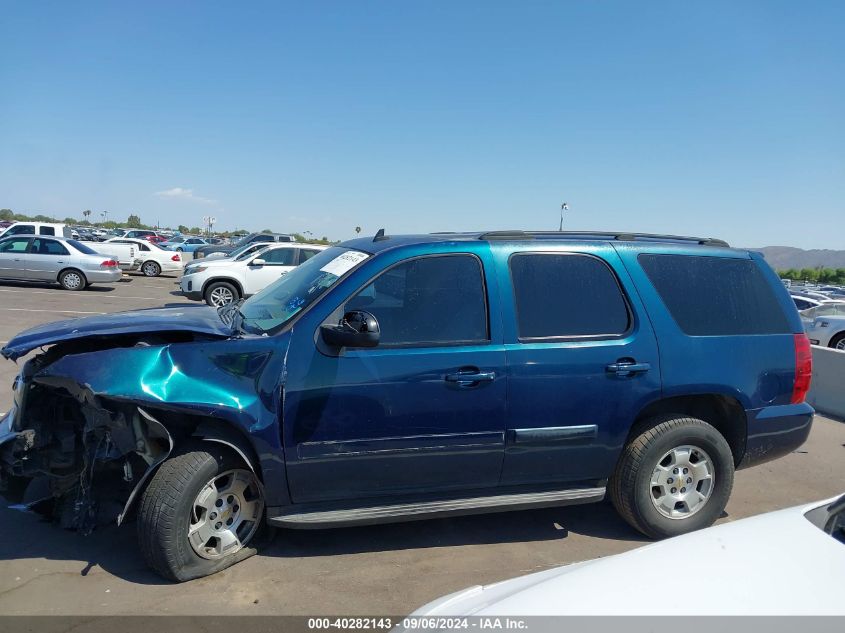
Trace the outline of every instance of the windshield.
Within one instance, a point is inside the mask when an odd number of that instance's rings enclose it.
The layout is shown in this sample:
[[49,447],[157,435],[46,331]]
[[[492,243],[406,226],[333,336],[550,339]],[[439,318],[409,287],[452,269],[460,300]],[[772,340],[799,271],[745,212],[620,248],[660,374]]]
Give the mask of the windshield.
[[277,281],[252,297],[241,306],[242,324],[247,331],[272,334],[282,328],[290,319],[313,303],[328,289],[347,273],[370,256],[369,254],[340,247],[334,247],[325,250],[294,269]]

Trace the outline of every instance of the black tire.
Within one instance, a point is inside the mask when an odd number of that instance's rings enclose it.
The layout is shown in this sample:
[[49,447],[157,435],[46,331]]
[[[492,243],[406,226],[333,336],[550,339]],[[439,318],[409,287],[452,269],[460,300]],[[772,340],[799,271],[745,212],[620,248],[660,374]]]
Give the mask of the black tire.
[[74,269],[68,269],[60,273],[58,280],[63,289],[71,291],[77,291],[84,290],[88,284],[87,280],[81,271]]
[[156,261],[148,260],[141,265],[141,271],[145,276],[150,277],[158,277],[161,273],[161,267]]
[[[645,535],[656,539],[674,536],[710,526],[721,516],[731,493],[734,476],[734,462],[730,447],[724,437],[711,425],[699,419],[674,414],[656,417],[636,429],[630,441],[624,448],[608,486],[612,503],[620,515],[633,527]],[[671,512],[682,513],[677,519],[667,516],[657,507],[660,487],[652,485],[652,475],[658,467],[658,462],[672,450],[684,446],[693,446],[703,451],[712,463],[712,478],[707,499],[691,512],[685,502],[679,502]],[[695,481],[690,486],[704,486],[704,482]],[[664,495],[669,501],[675,498],[671,495]],[[669,477],[675,471],[670,467]],[[687,516],[683,516],[686,507]]]
[[215,298],[219,295],[228,293],[231,297],[231,303],[240,299],[240,292],[234,284],[224,281],[215,281],[208,284],[204,292],[204,299],[208,306],[217,308],[226,305]]
[[[181,582],[213,574],[256,554],[256,546],[265,535],[263,497],[256,526],[236,551],[211,559],[200,556],[190,542],[188,534],[197,497],[209,482],[235,469],[250,473],[246,464],[224,446],[205,442],[187,447],[184,452],[166,460],[155,473],[141,499],[137,522],[139,546],[147,564],[165,579]],[[263,490],[258,482],[258,490]]]
[[845,339],[845,332],[843,332],[831,338],[828,344],[829,348],[840,349],[839,346]]
[[185,250],[181,247],[177,247],[176,251],[180,253],[183,253],[184,251]]

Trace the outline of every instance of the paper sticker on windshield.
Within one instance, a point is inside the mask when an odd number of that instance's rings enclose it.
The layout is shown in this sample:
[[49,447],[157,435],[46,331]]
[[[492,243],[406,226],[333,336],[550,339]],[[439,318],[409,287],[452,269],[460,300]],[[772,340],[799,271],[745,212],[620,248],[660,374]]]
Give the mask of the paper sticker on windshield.
[[367,253],[356,251],[347,251],[333,259],[333,260],[319,270],[340,277],[354,267],[359,263],[369,257]]

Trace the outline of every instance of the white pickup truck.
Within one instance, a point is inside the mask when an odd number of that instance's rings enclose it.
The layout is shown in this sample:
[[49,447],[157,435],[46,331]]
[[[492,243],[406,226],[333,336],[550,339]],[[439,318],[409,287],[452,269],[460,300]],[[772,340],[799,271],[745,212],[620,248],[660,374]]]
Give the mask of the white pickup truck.
[[131,271],[136,269],[139,264],[137,247],[133,244],[129,244],[109,242],[101,242],[103,243],[89,244],[96,252],[110,257],[118,261],[120,268],[124,271]]

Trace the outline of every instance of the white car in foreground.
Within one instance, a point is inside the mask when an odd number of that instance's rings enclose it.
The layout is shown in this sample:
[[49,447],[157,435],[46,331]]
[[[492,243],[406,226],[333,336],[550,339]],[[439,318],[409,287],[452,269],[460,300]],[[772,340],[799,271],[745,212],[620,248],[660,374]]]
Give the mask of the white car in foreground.
[[180,282],[180,289],[183,295],[190,299],[202,301],[213,307],[220,307],[257,293],[303,262],[326,248],[326,246],[288,242],[270,243],[257,251],[244,254],[234,259],[217,259],[208,261],[204,258],[187,266]]
[[448,616],[677,615],[845,615],[845,496],[837,499],[791,508],[704,529],[606,558],[582,562],[486,586],[474,586],[431,602],[413,613],[411,617]]
[[96,245],[96,250],[105,252],[109,245],[130,245],[134,247],[135,253],[135,265],[132,269],[136,268],[146,276],[154,277],[164,273],[178,273],[183,270],[184,262],[181,253],[168,250],[144,239],[138,238],[116,237]]

